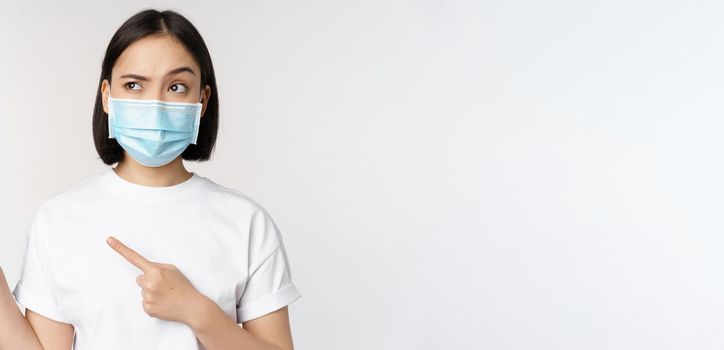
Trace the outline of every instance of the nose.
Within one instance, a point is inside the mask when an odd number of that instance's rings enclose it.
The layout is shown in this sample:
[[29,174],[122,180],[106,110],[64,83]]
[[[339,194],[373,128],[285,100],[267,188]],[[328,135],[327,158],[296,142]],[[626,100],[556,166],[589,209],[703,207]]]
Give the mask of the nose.
[[157,100],[161,101],[163,96],[162,91],[156,91],[154,92],[149,92],[149,94],[144,98],[151,100]]

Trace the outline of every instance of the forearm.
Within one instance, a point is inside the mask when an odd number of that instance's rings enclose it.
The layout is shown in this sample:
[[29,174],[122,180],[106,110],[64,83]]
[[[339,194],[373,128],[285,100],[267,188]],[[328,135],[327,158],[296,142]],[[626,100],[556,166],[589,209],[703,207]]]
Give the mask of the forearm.
[[43,349],[34,331],[20,311],[9,288],[4,273],[0,267],[0,350],[20,349],[37,350],[43,350]]
[[204,298],[200,303],[193,321],[188,322],[198,339],[207,350],[237,349],[252,350],[281,350],[276,346],[264,341],[255,336],[237,324],[220,308],[210,299]]

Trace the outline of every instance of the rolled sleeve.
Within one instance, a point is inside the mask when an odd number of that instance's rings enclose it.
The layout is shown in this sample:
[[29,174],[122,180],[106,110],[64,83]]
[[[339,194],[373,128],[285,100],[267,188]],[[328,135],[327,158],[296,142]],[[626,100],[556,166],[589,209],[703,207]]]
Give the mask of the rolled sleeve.
[[42,233],[45,228],[42,216],[36,213],[33,219],[30,231],[26,238],[26,246],[24,258],[21,267],[21,275],[12,292],[18,304],[34,312],[58,322],[69,323],[68,319],[64,314],[58,304],[52,288],[52,279],[48,271],[41,240],[43,236]]
[[[263,209],[256,218],[252,226],[251,239],[257,241],[249,247],[271,247],[271,252],[263,255],[251,248],[250,255],[251,259],[250,270],[243,293],[239,299],[236,306],[237,323],[245,322],[270,313],[290,304],[301,297],[300,292],[292,281],[292,277],[289,259],[279,231],[269,215]],[[254,258],[258,256],[262,259]]]

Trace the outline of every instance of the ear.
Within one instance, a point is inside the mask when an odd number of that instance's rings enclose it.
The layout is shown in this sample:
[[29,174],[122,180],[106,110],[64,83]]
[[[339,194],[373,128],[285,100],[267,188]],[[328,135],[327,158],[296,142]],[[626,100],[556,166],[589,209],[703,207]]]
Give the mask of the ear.
[[110,86],[107,79],[102,80],[101,88],[101,92],[102,102],[103,108],[105,113],[108,114],[108,98]]
[[202,118],[205,114],[206,108],[207,108],[209,99],[211,95],[211,89],[209,85],[206,85],[202,93],[203,94],[201,104],[202,102],[202,107],[201,116]]

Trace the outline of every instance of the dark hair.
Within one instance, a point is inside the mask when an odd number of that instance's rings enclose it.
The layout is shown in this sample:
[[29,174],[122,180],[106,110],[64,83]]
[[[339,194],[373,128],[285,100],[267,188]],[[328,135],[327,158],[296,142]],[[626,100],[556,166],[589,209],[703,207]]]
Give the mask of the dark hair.
[[168,10],[162,12],[152,9],[148,9],[137,13],[124,22],[115,33],[109,42],[102,65],[93,115],[92,126],[95,146],[101,160],[108,166],[123,160],[124,150],[114,138],[109,138],[108,127],[108,115],[103,108],[101,87],[104,78],[111,82],[111,73],[116,61],[123,51],[134,42],[145,37],[153,35],[171,35],[181,43],[192,55],[201,69],[201,86],[202,92],[206,84],[210,86],[211,92],[204,114],[200,121],[197,144],[189,144],[181,155],[182,159],[204,161],[209,159],[216,141],[218,126],[218,92],[211,58],[207,48],[200,34],[188,19],[176,12]]

